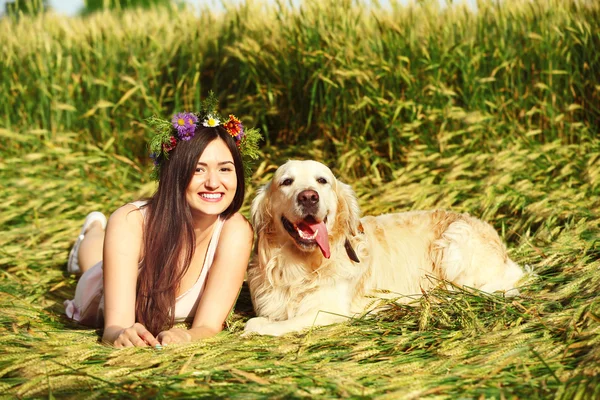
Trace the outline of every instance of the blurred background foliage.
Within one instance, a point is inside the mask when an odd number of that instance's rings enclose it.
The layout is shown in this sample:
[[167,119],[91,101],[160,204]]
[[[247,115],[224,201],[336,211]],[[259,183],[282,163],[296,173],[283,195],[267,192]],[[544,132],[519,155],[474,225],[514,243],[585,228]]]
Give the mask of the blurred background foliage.
[[[600,239],[600,2],[588,0],[480,1],[476,12],[463,6],[443,8],[430,1],[409,8],[393,2],[388,9],[351,0],[308,0],[297,8],[283,1],[195,12],[175,3],[130,7],[134,2],[104,2],[93,11],[71,18],[47,12],[14,11],[0,18],[0,231],[0,396],[38,398],[95,396],[102,398],[214,397],[233,398],[458,398],[597,399],[600,395]],[[276,167],[289,158],[313,158],[328,164],[339,177],[354,187],[364,214],[436,208],[467,212],[489,221],[506,241],[512,258],[532,273],[516,299],[442,288],[422,297],[417,308],[396,304],[372,319],[350,318],[348,323],[279,338],[240,338],[243,325],[253,310],[244,289],[225,331],[213,339],[156,352],[147,349],[115,350],[98,344],[98,334],[65,319],[61,302],[74,295],[75,279],[64,272],[67,256],[84,216],[93,209],[109,213],[124,203],[153,194],[146,140],[151,133],[144,119],[154,114],[168,118],[175,111],[195,109],[211,89],[219,96],[222,114],[235,113],[246,125],[259,127],[266,136],[242,212],[249,217],[249,206],[258,186],[268,181]]]
[[5,2],[4,7],[4,15],[14,18],[18,18],[19,15],[35,15],[46,11],[49,9],[47,0],[11,0]]
[[178,2],[171,0],[85,0],[83,9],[81,12],[82,15],[87,15],[98,11],[109,10],[120,11],[131,8],[144,8],[146,9],[156,7],[166,7],[182,2]]
[[[423,151],[449,155],[459,146],[466,151],[497,150],[515,142],[548,143],[557,140],[566,145],[586,142],[597,135],[600,122],[600,36],[598,32],[600,8],[595,2],[554,0],[527,2],[506,0],[501,8],[492,2],[480,2],[477,14],[464,7],[441,8],[430,2],[418,7],[368,8],[352,1],[307,1],[298,10],[281,1],[267,9],[247,4],[237,9],[228,9],[219,17],[205,9],[197,15],[167,1],[88,1],[89,10],[111,5],[122,12],[97,11],[82,18],[63,18],[50,14],[16,22],[7,17],[0,21],[0,40],[4,56],[0,62],[0,95],[4,100],[1,126],[12,131],[39,129],[47,140],[62,131],[78,132],[79,139],[102,147],[111,141],[116,152],[144,165],[147,161],[144,118],[154,114],[167,116],[179,109],[194,109],[210,89],[220,96],[222,110],[239,114],[249,124],[256,124],[265,134],[267,144],[283,150],[286,146],[316,143],[326,160],[335,161],[349,180],[369,174],[389,180],[393,170],[404,163],[409,149],[423,145]],[[135,4],[151,6],[149,11],[124,8]],[[3,151],[16,150],[12,142],[0,145]]]
[[[106,10],[121,11],[130,8],[139,8],[166,7],[182,3],[182,1],[176,0],[83,0],[84,6],[79,12],[80,15],[88,15],[94,12]],[[21,15],[33,15],[53,10],[47,0],[7,0],[4,6],[4,15],[15,18]]]

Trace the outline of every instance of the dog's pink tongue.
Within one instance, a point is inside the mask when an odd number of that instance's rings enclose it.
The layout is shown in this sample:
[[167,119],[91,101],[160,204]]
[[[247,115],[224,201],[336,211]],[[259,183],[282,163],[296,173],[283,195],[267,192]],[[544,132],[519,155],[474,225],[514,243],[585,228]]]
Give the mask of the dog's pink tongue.
[[330,249],[328,239],[328,232],[325,224],[322,220],[321,222],[313,224],[308,224],[313,231],[313,232],[317,232],[316,241],[319,246],[322,253],[325,258],[330,259]]

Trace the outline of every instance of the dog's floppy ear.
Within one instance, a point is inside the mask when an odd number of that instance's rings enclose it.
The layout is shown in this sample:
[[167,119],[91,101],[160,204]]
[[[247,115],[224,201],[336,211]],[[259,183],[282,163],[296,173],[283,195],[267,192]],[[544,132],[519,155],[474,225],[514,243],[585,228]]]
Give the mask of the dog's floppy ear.
[[360,261],[348,238],[355,236],[359,233],[362,233],[362,226],[360,222],[360,208],[355,194],[350,186],[336,179],[335,188],[337,200],[336,226],[341,227],[346,238],[345,239],[344,246],[347,254],[352,261],[359,263]]
[[256,197],[253,199],[251,207],[251,216],[253,225],[255,230],[260,237],[261,234],[272,220],[272,214],[269,196],[267,196],[271,183],[269,183],[258,189]]
[[348,185],[336,179],[335,186],[335,190],[337,197],[337,208],[336,225],[342,226],[346,235],[355,236],[360,230],[360,208],[355,194],[352,188]]

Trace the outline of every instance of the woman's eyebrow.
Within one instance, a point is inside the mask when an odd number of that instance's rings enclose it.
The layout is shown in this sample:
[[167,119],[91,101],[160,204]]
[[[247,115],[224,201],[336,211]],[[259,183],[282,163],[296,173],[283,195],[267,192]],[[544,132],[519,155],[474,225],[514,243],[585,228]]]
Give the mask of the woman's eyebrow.
[[[233,164],[234,166],[234,162],[232,161],[222,161],[218,163],[218,165]],[[203,166],[208,166],[208,164],[204,162],[200,162],[200,161],[196,164]]]

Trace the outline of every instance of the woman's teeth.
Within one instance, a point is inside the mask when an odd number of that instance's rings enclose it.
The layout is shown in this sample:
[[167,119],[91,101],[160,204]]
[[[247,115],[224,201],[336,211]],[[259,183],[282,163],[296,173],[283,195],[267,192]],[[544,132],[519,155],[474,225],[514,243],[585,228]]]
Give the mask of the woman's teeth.
[[209,199],[217,199],[223,196],[221,195],[223,194],[215,193],[203,193],[199,196]]

